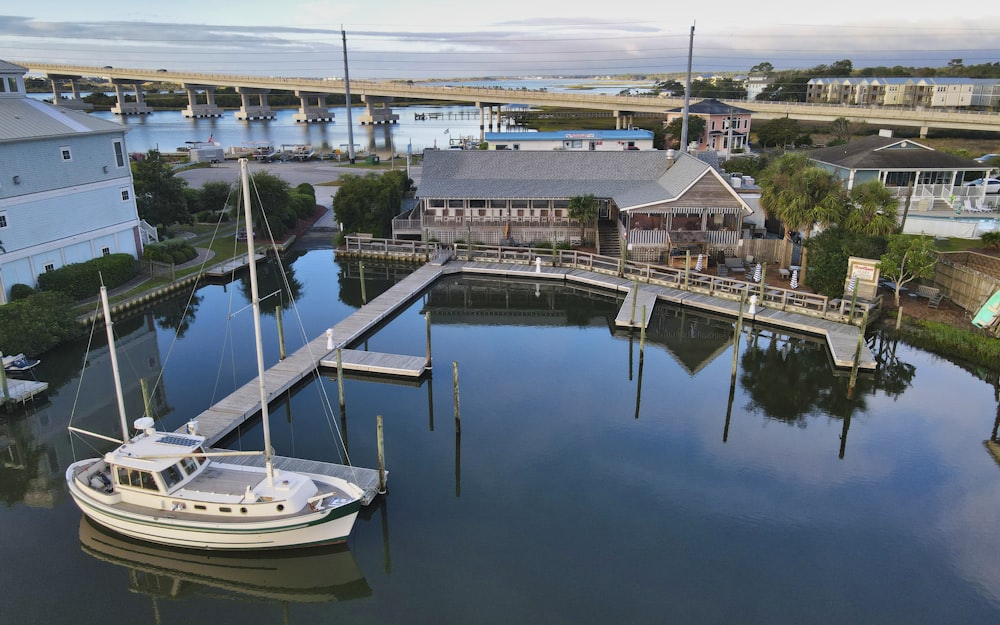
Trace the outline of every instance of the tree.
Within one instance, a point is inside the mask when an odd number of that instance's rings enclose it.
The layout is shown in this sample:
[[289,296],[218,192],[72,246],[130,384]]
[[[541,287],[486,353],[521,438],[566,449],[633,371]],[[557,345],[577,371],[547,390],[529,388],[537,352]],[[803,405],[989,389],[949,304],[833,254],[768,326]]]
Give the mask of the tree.
[[764,147],[774,146],[775,147],[782,147],[788,145],[794,145],[797,138],[801,136],[802,132],[798,121],[787,117],[772,119],[759,126],[756,130],[758,142]]
[[581,241],[585,236],[585,230],[586,226],[595,222],[598,216],[599,204],[592,193],[581,196],[575,196],[570,199],[568,210],[571,218],[580,222],[581,226]]
[[224,210],[231,206],[234,202],[233,193],[233,186],[229,183],[222,181],[209,181],[202,185],[199,195],[197,209],[200,211],[212,211],[212,212]]
[[185,180],[175,176],[170,164],[155,150],[149,150],[145,159],[134,161],[132,165],[133,179],[139,216],[151,224],[168,226],[177,223],[191,223],[192,219],[184,193],[184,187],[188,184]]
[[844,289],[850,257],[879,258],[886,250],[886,242],[884,237],[872,236],[849,231],[842,227],[833,226],[810,238],[803,243],[810,259],[809,272],[804,281],[814,292],[831,297],[840,297]]
[[[277,240],[282,239],[290,227],[296,223],[298,218],[290,204],[290,185],[284,180],[265,171],[253,174],[250,183],[251,212],[254,223],[254,228],[256,235]],[[233,210],[238,214],[237,219],[242,219],[242,198],[237,208]]]
[[774,71],[773,65],[769,62],[765,61],[757,64],[751,67],[748,74],[768,74]]
[[878,180],[873,180],[853,187],[850,194],[850,205],[843,220],[842,224],[845,229],[862,234],[887,236],[895,232],[898,227],[897,213],[898,209],[898,202],[889,190]]
[[392,220],[401,210],[403,197],[411,182],[402,171],[390,171],[382,174],[370,173],[363,177],[354,175],[343,176],[340,180],[341,184],[333,200],[333,208],[337,221],[343,224],[344,232],[365,232],[377,237],[386,237],[391,235]]
[[[684,149],[680,144],[682,133],[683,116],[678,116],[669,122],[665,128],[665,132],[672,138],[671,146],[677,149]],[[706,125],[706,120],[702,117],[695,115],[689,115],[688,124],[688,138],[689,142],[700,138],[704,136]]]
[[656,94],[665,93],[670,96],[681,96],[684,94],[685,88],[683,84],[674,79],[665,79],[654,84],[652,91]]
[[854,133],[854,129],[851,120],[844,117],[840,117],[831,122],[830,127],[830,132],[835,138],[836,144],[841,144],[848,143]]
[[[801,231],[804,238],[808,239],[814,226],[839,223],[844,215],[847,201],[847,196],[839,180],[832,173],[812,165],[804,154],[788,153],[776,160],[763,174],[761,183],[762,191],[760,203],[769,217],[776,217],[783,222],[785,239],[789,239],[792,230]],[[806,274],[807,254],[803,251],[801,262],[802,274]]]
[[894,299],[896,307],[900,306],[900,293],[904,286],[914,280],[931,278],[934,274],[936,258],[933,252],[933,241],[931,237],[896,234],[889,237],[888,244],[888,251],[881,256],[879,264],[881,275],[895,282]]

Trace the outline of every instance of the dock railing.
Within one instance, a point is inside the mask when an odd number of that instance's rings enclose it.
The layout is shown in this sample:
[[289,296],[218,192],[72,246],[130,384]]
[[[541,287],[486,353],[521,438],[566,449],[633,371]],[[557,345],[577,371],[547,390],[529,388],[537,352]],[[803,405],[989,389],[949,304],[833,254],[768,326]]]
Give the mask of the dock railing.
[[[842,300],[768,284],[761,284],[735,278],[721,277],[689,269],[675,268],[653,263],[628,260],[575,250],[460,244],[454,245],[454,259],[472,262],[532,265],[540,258],[543,266],[585,270],[678,289],[737,301],[744,295],[758,297],[758,306],[771,309],[797,313],[838,322],[861,324],[861,310],[873,308],[873,303],[859,301],[853,314]],[[438,246],[429,254],[433,257],[439,249],[439,244],[366,238],[355,239],[349,236],[345,248],[356,253],[370,252],[374,257],[383,254],[400,258],[405,256],[419,257],[423,246]]]

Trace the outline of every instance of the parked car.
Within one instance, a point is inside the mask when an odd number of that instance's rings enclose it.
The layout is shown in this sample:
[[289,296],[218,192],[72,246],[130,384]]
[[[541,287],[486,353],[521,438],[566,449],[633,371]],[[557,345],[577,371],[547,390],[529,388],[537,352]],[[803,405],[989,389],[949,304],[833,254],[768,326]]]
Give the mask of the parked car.
[[1000,158],[1000,154],[996,153],[988,153],[974,159],[976,161],[981,163],[985,163],[995,158]]
[[[1000,179],[994,178],[985,179],[986,184],[986,194],[995,194],[1000,193]],[[975,186],[977,187],[983,185],[984,179],[976,179],[976,180],[965,182],[963,186],[970,187]]]

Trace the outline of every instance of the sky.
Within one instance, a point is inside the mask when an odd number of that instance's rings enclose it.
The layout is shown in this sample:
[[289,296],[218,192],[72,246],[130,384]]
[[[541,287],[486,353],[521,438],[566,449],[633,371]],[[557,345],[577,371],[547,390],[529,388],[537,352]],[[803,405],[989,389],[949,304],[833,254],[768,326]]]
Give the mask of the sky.
[[842,0],[827,3],[801,2],[794,9],[788,0],[689,2],[680,7],[658,0],[631,0],[625,3],[582,1],[576,3],[526,0],[456,2],[436,0],[229,0],[110,3],[58,0],[30,3],[13,1],[0,14],[0,59],[16,63],[36,62],[269,76],[344,77],[343,30],[346,34],[349,75],[352,79],[412,79],[685,73],[692,30],[694,26],[692,72],[746,72],[757,63],[769,62],[777,69],[804,69],[849,58],[855,68],[878,66],[942,67],[955,58],[967,65],[1000,62],[1000,4],[922,7],[910,0]]

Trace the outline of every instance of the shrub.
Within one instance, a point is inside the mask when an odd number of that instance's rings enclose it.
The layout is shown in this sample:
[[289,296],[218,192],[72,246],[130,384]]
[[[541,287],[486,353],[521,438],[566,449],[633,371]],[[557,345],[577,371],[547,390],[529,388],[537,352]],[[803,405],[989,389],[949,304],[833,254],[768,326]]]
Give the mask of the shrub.
[[197,252],[194,247],[184,240],[178,239],[172,239],[164,242],[150,244],[145,247],[143,255],[144,259],[157,262],[179,264],[189,261],[197,257]]
[[102,283],[109,288],[114,288],[128,282],[136,273],[135,259],[130,254],[111,254],[85,262],[72,264],[41,274],[38,279],[40,289],[46,291],[57,291],[78,299],[91,297],[97,294]]
[[35,293],[35,291],[31,286],[20,283],[12,285],[10,297],[11,301],[15,301],[25,299]]
[[0,307],[0,343],[5,353],[24,353],[34,355],[40,354],[79,333],[79,326],[76,322],[72,298],[65,294],[56,292],[40,292]]
[[991,231],[983,234],[981,238],[984,245],[991,248],[1000,248],[1000,231]]

